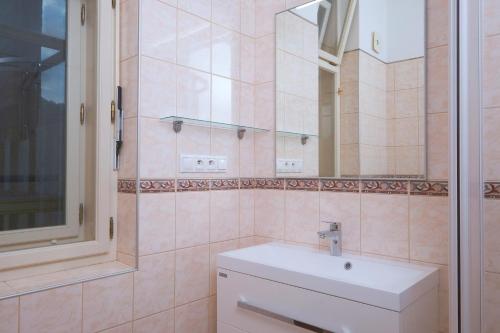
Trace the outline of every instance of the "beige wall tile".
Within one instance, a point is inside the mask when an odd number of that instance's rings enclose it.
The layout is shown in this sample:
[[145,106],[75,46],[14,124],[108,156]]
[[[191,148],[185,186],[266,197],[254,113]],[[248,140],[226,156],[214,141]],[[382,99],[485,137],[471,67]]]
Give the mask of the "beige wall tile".
[[118,171],[118,177],[122,179],[135,179],[137,175],[138,154],[137,153],[137,128],[138,118],[134,117],[124,119],[124,130],[123,137],[126,137],[127,139],[123,144],[122,149],[120,153],[120,167]]
[[500,318],[498,314],[500,313],[500,274],[490,273],[486,273],[485,276],[484,293],[485,297],[484,316],[484,326],[485,332],[490,333],[497,333],[500,326]]
[[483,109],[483,165],[484,179],[488,181],[500,180],[500,168],[498,168],[500,161],[500,146],[498,142],[500,135],[500,108]]
[[141,15],[147,19],[140,20],[142,25],[141,46],[142,54],[155,58],[176,63],[176,9],[157,0],[147,0],[142,2]]
[[239,193],[239,237],[249,237],[254,235],[254,210],[255,206],[254,201],[254,190],[240,190]]
[[204,244],[208,243],[209,239],[210,197],[210,193],[208,192],[194,192],[176,193],[176,248],[181,248]]
[[143,56],[141,59],[141,66],[140,79],[141,83],[140,98],[139,115],[145,117],[150,117],[159,118],[170,115],[176,115],[176,66],[173,64]]
[[175,308],[175,333],[209,333],[209,297],[201,300],[194,302]]
[[427,117],[427,161],[428,179],[443,180],[448,179],[448,117],[447,113],[441,113],[437,114],[429,114]]
[[[273,81],[275,76],[275,35],[271,34],[263,37],[258,38],[256,41],[256,47],[255,78],[256,83],[261,83]],[[274,0],[267,0],[270,1],[276,1]]]
[[256,12],[255,17],[256,21],[255,25],[256,31],[256,36],[259,37],[274,33],[275,29],[275,13],[285,10],[285,0],[255,0],[256,5],[255,10]]
[[217,274],[216,276],[217,268],[217,255],[220,253],[238,249],[239,247],[239,242],[236,238],[236,240],[232,240],[210,244],[210,295],[215,295],[217,286]]
[[120,59],[122,60],[130,58],[130,57],[138,54],[138,0],[133,0],[131,1],[127,1],[122,3],[120,7]]
[[232,30],[240,32],[241,26],[241,0],[212,0],[212,21],[217,24],[221,25]]
[[285,206],[285,240],[290,241],[313,244],[319,244],[319,238],[317,234],[319,227],[319,191],[286,191]]
[[448,112],[448,107],[449,90],[448,83],[448,46],[442,46],[427,50],[427,111],[429,114],[433,113]]
[[209,246],[207,245],[179,250],[176,251],[176,270],[175,277],[176,281],[175,290],[175,302],[176,306],[188,303],[209,296]]
[[276,190],[255,190],[255,234],[258,236],[264,236],[283,240],[285,231],[285,195],[284,191]]
[[122,193],[118,193],[117,200],[118,209],[117,210],[117,251],[126,254],[133,256],[136,256],[137,244],[137,238],[136,203],[136,194]]
[[241,33],[253,37],[255,36],[255,0],[241,0]]
[[238,191],[233,190],[225,191],[223,190],[219,191],[211,191],[210,196],[210,242],[218,242],[231,239],[235,239],[239,237],[239,196]]
[[132,333],[133,331],[132,322],[126,324],[117,326],[100,332],[101,333]]
[[134,321],[133,326],[133,333],[174,333],[174,310],[169,310],[156,314]]
[[500,60],[500,36],[497,35],[492,37],[488,37],[484,40],[483,55],[483,93],[482,98],[484,107],[489,107],[500,106],[500,84],[498,78],[500,71],[498,64]]
[[[241,40],[241,35],[238,33],[220,26],[214,24],[212,27],[212,73],[218,75],[237,80],[240,80]],[[226,0],[213,0],[221,2]],[[231,1],[234,3],[239,3],[239,1]],[[233,6],[228,5],[228,8]]]
[[19,309],[19,298],[18,297],[14,298],[11,298],[0,301],[0,322],[2,323],[0,326],[0,333],[18,333]]
[[255,39],[242,35],[241,38],[241,49],[240,56],[241,54],[240,65],[240,70],[241,80],[248,83],[254,83],[255,79],[255,68],[256,44]]
[[20,308],[19,333],[30,333],[34,332],[41,333],[51,333],[80,332],[82,328],[82,284],[76,284],[68,286],[35,293],[26,295],[20,297]]
[[183,11],[178,11],[177,52],[177,63],[183,65],[208,72],[209,72],[211,68],[211,26],[210,22],[193,15],[187,13]]
[[364,253],[371,253],[406,259],[409,258],[408,212],[408,197],[403,195],[365,194],[361,194],[361,251]]
[[141,131],[140,148],[140,175],[142,179],[163,179],[175,177],[176,171],[176,142],[177,138],[175,132],[173,131],[170,123],[161,122],[157,119],[145,118],[139,119]]
[[439,46],[447,45],[449,37],[448,36],[449,25],[448,12],[448,0],[428,0],[427,3],[427,47],[431,48]]
[[174,304],[175,255],[173,252],[163,253],[140,257],[139,264],[139,271],[134,273],[134,319],[140,318],[162,311],[172,308]]
[[484,33],[488,36],[500,33],[500,3],[495,0],[484,0]]
[[[272,130],[274,126],[275,110],[275,91],[273,82],[267,82],[269,83],[260,84],[256,85],[255,92],[255,112],[254,119],[255,127],[260,128]],[[263,136],[263,134],[259,134],[257,137]]]
[[275,177],[275,135],[271,132],[266,133],[261,133],[257,134],[254,138],[255,146],[255,177]]
[[179,66],[177,66],[178,75],[177,78],[177,116],[206,120],[210,120],[211,112],[210,106],[211,98],[211,78],[210,74],[196,70]]
[[123,90],[122,99],[123,106],[124,118],[137,117],[138,99],[138,56],[134,56],[120,62],[120,85]]
[[96,332],[128,322],[132,320],[133,294],[133,273],[127,274],[90,281],[83,284],[83,332]]
[[239,159],[238,163],[239,167],[239,176],[242,178],[255,177],[255,157],[254,142],[255,134],[247,131],[244,135],[244,139],[239,141]]
[[500,238],[500,200],[487,199],[483,201],[484,227],[484,232],[485,270],[491,272],[500,273],[500,242],[498,241]]
[[212,10],[211,0],[178,0],[178,8],[186,11],[190,13],[201,17],[210,21],[211,17],[211,8]]

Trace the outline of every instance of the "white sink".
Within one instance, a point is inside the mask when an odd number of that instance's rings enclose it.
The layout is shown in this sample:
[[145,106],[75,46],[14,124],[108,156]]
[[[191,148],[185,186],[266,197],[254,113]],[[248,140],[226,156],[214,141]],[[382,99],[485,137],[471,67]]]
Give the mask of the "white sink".
[[[282,283],[325,294],[393,311],[400,312],[421,297],[438,286],[438,272],[436,268],[391,261],[375,259],[359,256],[347,255],[340,257],[333,257],[327,253],[301,247],[275,243],[271,243],[223,253],[218,255],[218,268],[227,270]],[[350,265],[350,269],[346,269],[346,264]]]

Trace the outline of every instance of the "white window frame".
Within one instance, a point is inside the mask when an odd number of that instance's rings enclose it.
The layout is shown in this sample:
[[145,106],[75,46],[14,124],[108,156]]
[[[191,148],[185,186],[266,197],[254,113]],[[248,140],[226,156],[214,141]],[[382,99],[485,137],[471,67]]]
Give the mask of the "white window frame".
[[[112,7],[111,0],[107,1],[96,0],[97,14],[97,56],[96,63],[97,73],[96,96],[97,113],[96,146],[96,194],[95,198],[96,212],[95,239],[91,241],[84,241],[73,243],[19,250],[0,253],[0,280],[15,278],[18,275],[22,276],[23,272],[37,270],[41,264],[48,264],[66,268],[76,267],[82,264],[90,264],[113,260],[116,258],[116,241],[110,238],[109,227],[110,218],[116,216],[116,174],[113,170],[113,125],[110,120],[110,106],[115,97],[116,78],[115,73],[116,66],[115,11]],[[74,226],[79,227],[78,216],[73,213],[68,226],[70,232],[74,232]],[[76,6],[80,9],[81,0],[68,0],[68,9]],[[78,104],[73,101],[68,100],[68,107]],[[76,152],[76,163],[79,163],[78,152]],[[68,80],[75,79],[68,74]],[[24,268],[37,265],[37,268]],[[77,208],[80,200],[76,199]],[[71,54],[70,49],[67,54]],[[76,182],[80,182],[77,177]]]

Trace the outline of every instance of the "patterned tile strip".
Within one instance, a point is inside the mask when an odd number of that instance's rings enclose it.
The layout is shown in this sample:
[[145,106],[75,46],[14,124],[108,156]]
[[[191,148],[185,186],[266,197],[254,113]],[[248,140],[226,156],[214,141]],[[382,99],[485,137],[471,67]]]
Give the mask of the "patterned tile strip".
[[196,191],[208,191],[210,188],[210,184],[208,179],[181,179],[177,180],[177,192]]
[[287,179],[285,180],[286,190],[291,190],[310,191],[319,191],[319,179]]
[[119,193],[136,193],[136,180],[126,179],[119,179],[117,183],[117,189]]
[[417,195],[438,196],[448,196],[448,182],[444,181],[410,181],[410,195]]
[[175,192],[175,180],[173,179],[169,179],[165,180],[141,180],[140,183],[140,192],[143,193],[148,193],[171,192]]
[[256,180],[253,178],[241,178],[240,181],[240,188],[243,189],[252,189],[256,188]]
[[374,193],[395,194],[408,194],[408,188],[409,182],[405,180],[361,180],[361,192],[368,193]]
[[284,189],[284,179],[268,178],[263,178],[261,179],[256,179],[256,188],[259,189]]
[[320,191],[343,192],[352,192],[354,193],[359,192],[359,184],[360,184],[358,180],[349,180],[329,179],[320,179]]
[[239,180],[237,179],[213,179],[211,180],[210,181],[210,189],[213,190],[231,190],[238,189],[239,187]]
[[485,182],[484,187],[484,194],[485,198],[494,199],[500,199],[500,182]]

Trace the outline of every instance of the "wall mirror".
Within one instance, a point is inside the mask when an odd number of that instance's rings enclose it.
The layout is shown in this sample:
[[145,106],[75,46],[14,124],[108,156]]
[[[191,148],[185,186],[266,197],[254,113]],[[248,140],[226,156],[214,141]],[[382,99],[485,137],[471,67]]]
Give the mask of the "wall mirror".
[[277,14],[276,19],[276,173],[277,177],[398,178],[426,178],[426,167],[425,52],[425,0],[316,0]]

